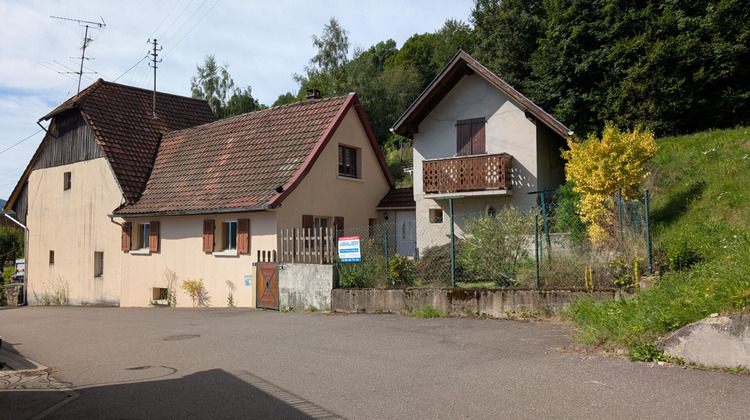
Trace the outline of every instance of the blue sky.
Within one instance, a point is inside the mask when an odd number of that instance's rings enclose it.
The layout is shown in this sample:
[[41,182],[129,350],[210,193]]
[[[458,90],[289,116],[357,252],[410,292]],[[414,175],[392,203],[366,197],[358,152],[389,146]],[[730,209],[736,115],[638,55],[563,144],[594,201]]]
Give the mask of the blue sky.
[[400,48],[404,41],[416,33],[434,32],[449,18],[468,22],[474,0],[460,0],[300,1],[281,0],[269,1],[189,0],[115,2],[86,0],[62,2],[49,0],[31,1],[0,0],[0,49],[3,53],[0,68],[0,198],[7,199],[42,139],[42,131],[36,123],[40,117],[77,92],[78,76],[66,73],[79,70],[81,47],[85,28],[77,22],[50,18],[54,16],[96,22],[104,21],[107,26],[102,30],[90,29],[91,42],[87,48],[82,89],[100,78],[128,85],[149,88],[153,86],[153,71],[144,58],[149,50],[148,40],[156,38],[162,46],[157,79],[157,90],[182,95],[190,96],[190,79],[206,54],[212,53],[220,63],[229,63],[229,71],[238,86],[251,86],[253,94],[262,103],[270,105],[279,95],[289,91],[296,93],[298,86],[292,79],[293,74],[302,72],[315,52],[310,36],[320,34],[324,25],[334,16],[348,33],[352,47],[366,48],[392,37]]

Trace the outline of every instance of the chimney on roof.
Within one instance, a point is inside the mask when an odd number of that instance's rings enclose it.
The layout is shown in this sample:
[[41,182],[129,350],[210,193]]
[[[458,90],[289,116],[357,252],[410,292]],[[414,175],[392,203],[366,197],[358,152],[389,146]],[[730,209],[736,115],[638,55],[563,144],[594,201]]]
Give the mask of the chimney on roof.
[[319,89],[307,89],[307,92],[306,99],[321,99],[321,93]]

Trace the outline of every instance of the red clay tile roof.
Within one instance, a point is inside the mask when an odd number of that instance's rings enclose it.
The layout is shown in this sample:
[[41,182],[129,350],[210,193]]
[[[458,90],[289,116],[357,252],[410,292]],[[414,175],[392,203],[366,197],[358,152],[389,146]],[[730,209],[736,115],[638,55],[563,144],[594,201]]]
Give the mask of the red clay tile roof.
[[[115,212],[122,215],[151,214],[198,214],[206,212],[218,212],[258,210],[272,207],[294,188],[308,170],[333,133],[348,109],[359,104],[355,94],[349,96],[305,101],[241,115],[205,125],[166,134],[163,138],[152,173],[143,194],[136,204],[127,204]],[[277,187],[283,187],[284,193],[277,192]]]
[[383,209],[381,210],[402,208],[405,209],[415,209],[416,204],[413,193],[413,187],[406,187],[404,188],[392,188],[384,197],[377,206],[377,209]]
[[157,92],[156,105],[157,118],[153,118],[153,91],[107,82],[100,79],[86,89],[63,103],[41,119],[47,120],[70,109],[78,109],[87,121],[110,164],[127,202],[131,203],[136,201],[144,187],[151,171],[161,136],[165,132],[183,129],[215,121],[215,118],[206,101],[180,96]]

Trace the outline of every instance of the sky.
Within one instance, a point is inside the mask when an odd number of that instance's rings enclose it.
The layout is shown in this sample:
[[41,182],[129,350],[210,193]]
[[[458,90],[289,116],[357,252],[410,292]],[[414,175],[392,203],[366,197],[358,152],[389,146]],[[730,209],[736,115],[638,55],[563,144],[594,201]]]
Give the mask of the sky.
[[[469,22],[474,0],[298,0],[241,1],[219,0],[106,1],[0,0],[0,150],[0,199],[8,199],[45,134],[37,124],[39,119],[78,91],[81,50],[86,24],[75,21],[88,21],[90,42],[86,48],[81,91],[98,79],[149,89],[153,88],[153,71],[146,57],[153,45],[147,41],[156,39],[161,48],[157,72],[157,90],[190,97],[190,79],[207,54],[214,54],[218,63],[228,64],[228,69],[237,87],[252,86],[252,95],[263,104],[270,105],[283,93],[299,91],[293,75],[302,73],[316,51],[312,44],[312,35],[320,35],[325,24],[334,16],[350,36],[350,59],[355,47],[366,49],[378,42],[393,39],[399,48],[411,35],[437,31],[448,18]],[[95,23],[102,22],[107,25],[100,30]]]

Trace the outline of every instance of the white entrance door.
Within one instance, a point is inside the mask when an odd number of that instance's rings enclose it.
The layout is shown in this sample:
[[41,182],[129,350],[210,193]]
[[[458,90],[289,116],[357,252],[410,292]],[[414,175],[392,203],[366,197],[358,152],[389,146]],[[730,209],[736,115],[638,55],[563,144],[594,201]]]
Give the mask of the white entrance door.
[[415,211],[411,210],[411,211],[395,211],[396,225],[396,232],[397,236],[396,249],[397,253],[404,256],[414,257],[416,245],[416,232]]

